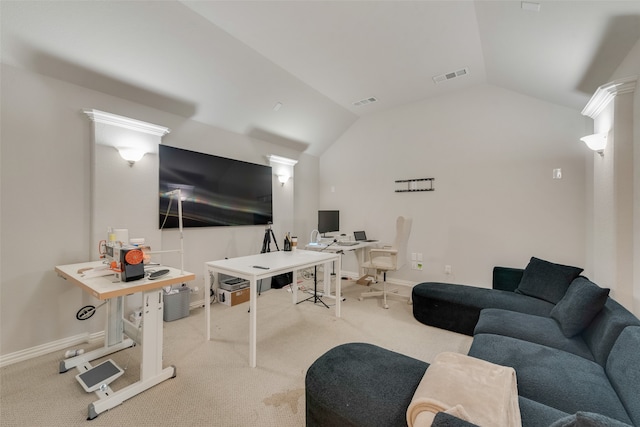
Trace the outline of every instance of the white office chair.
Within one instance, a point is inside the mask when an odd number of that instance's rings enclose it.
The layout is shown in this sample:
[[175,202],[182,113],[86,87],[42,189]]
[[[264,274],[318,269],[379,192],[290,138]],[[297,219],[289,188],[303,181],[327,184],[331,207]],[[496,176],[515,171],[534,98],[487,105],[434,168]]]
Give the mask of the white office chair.
[[[386,275],[387,271],[397,271],[405,264],[406,260],[407,246],[412,224],[412,219],[399,216],[396,221],[396,238],[393,246],[386,246],[382,248],[377,248],[369,250],[369,260],[362,264],[363,269],[372,269],[376,270],[375,277],[376,282],[381,272],[383,276],[382,290],[377,290],[371,289],[367,292],[362,293],[359,299],[361,302],[364,298],[382,296],[384,300],[383,307],[388,310],[387,295],[405,298],[397,294],[398,290],[394,289],[387,290]],[[408,303],[411,304],[411,298],[408,296]]]

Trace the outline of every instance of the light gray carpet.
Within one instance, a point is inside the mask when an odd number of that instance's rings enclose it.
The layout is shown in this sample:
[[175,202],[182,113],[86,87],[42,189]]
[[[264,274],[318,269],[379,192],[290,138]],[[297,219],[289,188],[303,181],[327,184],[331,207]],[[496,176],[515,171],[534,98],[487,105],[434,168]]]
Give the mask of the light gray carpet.
[[[467,353],[472,341],[469,337],[422,325],[413,318],[410,304],[390,298],[388,311],[382,308],[380,299],[375,298],[358,301],[357,296],[368,288],[343,280],[343,294],[347,299],[342,306],[342,318],[334,317],[333,300],[325,299],[332,309],[308,302],[297,305],[291,304],[291,295],[286,289],[265,291],[258,299],[257,369],[248,366],[248,302],[231,308],[216,303],[212,307],[212,341],[204,341],[204,309],[193,309],[188,317],[164,324],[164,366],[174,365],[177,369],[177,376],[154,387],[87,422],[87,405],[98,399],[94,393],[86,393],[75,380],[76,368],[60,375],[57,368],[65,352],[57,352],[0,369],[0,426],[261,426],[268,427],[305,426],[304,376],[311,363],[330,348],[346,342],[368,342],[429,362],[442,350]],[[110,385],[115,392],[138,379],[140,347],[134,347],[109,356],[120,366],[127,369],[124,375]],[[102,345],[98,342],[80,346],[87,351]],[[401,288],[400,292],[408,295],[410,288]]]

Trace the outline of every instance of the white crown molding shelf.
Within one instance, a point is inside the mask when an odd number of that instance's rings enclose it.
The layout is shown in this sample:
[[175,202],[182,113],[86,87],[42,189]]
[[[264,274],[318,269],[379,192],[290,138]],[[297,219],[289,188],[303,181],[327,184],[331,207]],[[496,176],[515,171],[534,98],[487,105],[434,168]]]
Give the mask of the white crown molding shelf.
[[596,91],[580,114],[595,119],[602,111],[616,96],[633,92],[635,88],[638,77],[638,75],[632,76],[616,80],[610,83],[600,86]]
[[120,127],[161,137],[171,132],[169,128],[122,116],[93,109],[84,109],[83,112],[93,121],[97,123],[101,123]]

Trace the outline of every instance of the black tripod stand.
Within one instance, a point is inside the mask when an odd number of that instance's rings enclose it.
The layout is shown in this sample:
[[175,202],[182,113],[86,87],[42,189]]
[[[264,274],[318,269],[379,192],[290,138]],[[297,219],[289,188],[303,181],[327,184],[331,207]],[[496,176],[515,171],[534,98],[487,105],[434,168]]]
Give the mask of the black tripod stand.
[[327,308],[331,308],[318,296],[317,285],[317,266],[314,266],[314,284],[313,295],[310,297],[301,301],[297,302],[297,304],[307,301],[313,302],[315,305],[318,301],[319,302]]
[[265,233],[262,246],[261,253],[271,252],[270,243],[271,245],[271,239],[273,236],[273,241],[275,244],[277,252],[278,250],[279,252],[279,248],[274,234],[270,222],[266,227],[265,229]]
[[[262,248],[260,253],[271,252],[271,241],[272,237],[276,248],[276,251],[280,251],[274,233],[272,229],[272,224],[270,223],[266,226],[264,235]],[[258,295],[261,295],[261,290],[262,280],[261,278],[258,287]]]
[[[301,301],[297,302],[297,304],[307,301],[313,302],[315,304],[319,302],[327,308],[331,308],[318,296],[317,285],[317,266],[314,266],[314,284],[313,295],[310,297]],[[332,274],[335,275],[335,273]]]

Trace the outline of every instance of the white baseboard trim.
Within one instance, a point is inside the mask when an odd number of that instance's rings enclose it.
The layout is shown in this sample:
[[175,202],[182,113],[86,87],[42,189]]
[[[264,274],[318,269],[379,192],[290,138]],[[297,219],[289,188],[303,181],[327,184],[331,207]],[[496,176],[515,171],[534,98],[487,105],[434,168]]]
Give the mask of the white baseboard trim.
[[97,340],[104,340],[104,330],[93,334],[85,333],[81,334],[48,343],[9,354],[0,356],[0,367],[2,367],[37,357],[48,354],[55,351],[60,351],[75,345],[88,343]]

